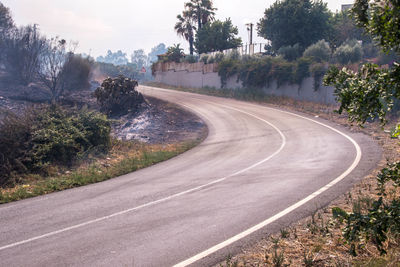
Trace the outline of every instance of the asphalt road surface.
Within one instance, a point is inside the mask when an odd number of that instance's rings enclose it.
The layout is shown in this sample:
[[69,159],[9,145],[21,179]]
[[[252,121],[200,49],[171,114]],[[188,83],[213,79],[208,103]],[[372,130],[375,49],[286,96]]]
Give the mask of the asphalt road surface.
[[361,134],[352,133],[337,125],[320,119],[248,103],[233,100],[146,87],[140,89],[146,94],[179,104],[200,116],[208,124],[209,132],[207,139],[197,147],[177,157],[143,170],[101,183],[34,198],[0,206],[0,266],[188,266],[209,266],[224,260],[228,254],[234,254],[253,241],[279,229],[309,214],[342,194],[375,166],[380,157],[380,148],[369,138]]

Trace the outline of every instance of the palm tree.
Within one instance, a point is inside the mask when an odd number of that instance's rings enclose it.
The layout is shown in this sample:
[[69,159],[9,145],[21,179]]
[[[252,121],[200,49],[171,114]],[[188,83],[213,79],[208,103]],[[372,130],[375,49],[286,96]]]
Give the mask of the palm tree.
[[172,61],[176,62],[180,62],[181,58],[183,58],[185,55],[182,48],[180,48],[180,44],[174,44],[173,46],[169,47],[166,53],[166,57],[167,61],[171,62]]
[[193,46],[194,40],[194,30],[196,30],[195,26],[192,25],[192,19],[187,11],[183,11],[182,15],[177,15],[178,22],[176,23],[174,28],[178,35],[182,36],[185,39],[189,42],[190,50],[190,55],[193,55],[194,50]]
[[217,9],[213,7],[213,3],[212,0],[190,0],[190,2],[185,3],[185,8],[187,8],[188,15],[193,21],[197,21],[198,26],[196,30],[199,30],[207,23],[214,20],[215,10],[218,10]]

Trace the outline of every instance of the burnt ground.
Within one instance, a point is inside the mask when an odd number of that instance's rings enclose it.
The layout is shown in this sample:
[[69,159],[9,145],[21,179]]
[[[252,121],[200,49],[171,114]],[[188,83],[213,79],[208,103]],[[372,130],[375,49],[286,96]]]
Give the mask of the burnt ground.
[[[207,128],[204,122],[198,117],[176,105],[159,100],[155,98],[146,97],[146,103],[142,104],[138,111],[119,117],[112,117],[112,135],[118,139],[138,141],[151,144],[169,144],[204,138],[207,133]],[[34,84],[25,87],[13,85],[0,81],[0,119],[6,114],[5,110],[19,113],[28,107],[42,103],[49,102],[50,96],[42,86]],[[96,100],[92,94],[92,90],[73,92],[61,99],[62,105],[66,106],[82,108],[84,105],[90,109],[99,110]]]
[[197,116],[173,104],[154,98],[146,97],[147,104],[143,104],[140,110],[134,114],[129,114],[122,117],[116,122],[114,124],[113,133],[118,139],[131,140],[135,140],[151,144],[174,143],[181,142],[187,140],[192,140],[201,139],[207,132],[207,128],[204,122]]

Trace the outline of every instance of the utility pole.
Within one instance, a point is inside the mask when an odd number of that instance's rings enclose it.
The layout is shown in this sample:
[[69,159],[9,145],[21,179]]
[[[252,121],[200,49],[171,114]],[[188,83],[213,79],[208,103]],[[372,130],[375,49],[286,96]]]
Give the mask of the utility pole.
[[253,28],[254,24],[252,23],[248,23],[247,25],[246,23],[247,29],[249,32],[249,40],[250,38],[249,42],[251,46],[253,43]]

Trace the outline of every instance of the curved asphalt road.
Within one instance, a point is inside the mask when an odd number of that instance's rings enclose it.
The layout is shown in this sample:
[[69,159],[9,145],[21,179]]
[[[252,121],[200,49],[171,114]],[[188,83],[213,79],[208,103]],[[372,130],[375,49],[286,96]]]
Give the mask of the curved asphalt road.
[[351,185],[375,166],[380,157],[380,149],[373,141],[361,134],[354,134],[332,123],[270,108],[233,100],[151,88],[142,86],[141,91],[146,94],[179,104],[197,114],[207,123],[209,130],[208,138],[199,146],[173,159],[143,170],[101,183],[0,206],[0,266],[166,266],[179,265],[209,266],[223,260],[229,254],[236,253],[249,242],[281,228],[322,206],[346,191]]

